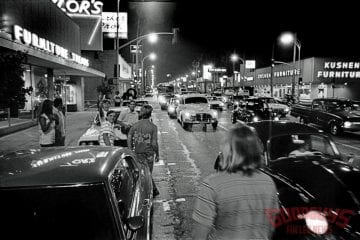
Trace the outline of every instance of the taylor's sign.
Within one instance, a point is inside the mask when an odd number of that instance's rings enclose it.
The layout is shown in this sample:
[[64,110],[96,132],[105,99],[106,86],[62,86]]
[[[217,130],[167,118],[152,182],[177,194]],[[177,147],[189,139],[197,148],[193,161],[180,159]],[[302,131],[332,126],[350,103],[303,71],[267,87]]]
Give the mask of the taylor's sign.
[[84,1],[68,0],[52,0],[53,4],[54,3],[61,9],[68,14],[72,14],[91,15],[100,15],[102,12],[103,3],[100,1],[90,0],[92,1],[88,1],[82,0]]
[[14,38],[19,41],[26,45],[28,45],[51,54],[56,55],[71,61],[87,66],[89,66],[89,60],[75,53],[69,51],[69,50],[62,47],[44,38],[39,37],[38,35],[27,30],[15,24],[14,29]]
[[317,78],[328,78],[332,79],[337,78],[360,78],[360,62],[352,62],[354,61],[349,62],[345,62],[339,61],[335,62],[327,61],[329,62],[324,62],[324,69],[320,71],[317,72]]

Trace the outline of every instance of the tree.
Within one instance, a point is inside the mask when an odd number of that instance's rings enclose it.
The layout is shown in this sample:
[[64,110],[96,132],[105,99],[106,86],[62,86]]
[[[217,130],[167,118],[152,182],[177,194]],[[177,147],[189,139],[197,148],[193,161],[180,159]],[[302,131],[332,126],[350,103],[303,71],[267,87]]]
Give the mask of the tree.
[[28,88],[24,88],[25,82],[23,78],[24,67],[22,65],[26,60],[26,54],[19,51],[15,53],[1,53],[0,56],[0,108],[10,108],[12,115],[17,115],[17,110],[24,107],[26,101],[25,94],[30,94],[34,90],[30,87]]

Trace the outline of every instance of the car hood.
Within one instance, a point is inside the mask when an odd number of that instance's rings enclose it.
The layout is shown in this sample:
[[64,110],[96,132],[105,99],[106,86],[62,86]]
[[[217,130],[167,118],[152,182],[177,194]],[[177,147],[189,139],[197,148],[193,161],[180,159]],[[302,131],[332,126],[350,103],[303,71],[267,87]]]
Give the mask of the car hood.
[[324,207],[336,208],[353,209],[359,210],[360,208],[359,202],[360,198],[360,188],[356,185],[360,179],[360,171],[338,160],[335,160],[318,156],[307,157],[303,157],[291,158],[282,160],[274,164],[270,168],[274,174],[288,182],[293,186],[299,187],[308,193],[314,204],[317,203]]
[[360,111],[354,110],[356,111],[335,111],[331,113],[333,113],[343,118],[358,118],[360,121]]
[[97,139],[99,135],[100,129],[100,127],[98,126],[93,126],[86,130],[86,131],[80,138],[80,140],[85,138],[88,139],[89,137],[93,137]]
[[183,106],[183,110],[187,111],[200,112],[210,112],[210,110],[208,104],[204,104],[206,103],[202,104],[187,104]]
[[288,106],[283,104],[275,103],[268,103],[268,106],[273,109],[284,109],[288,108]]

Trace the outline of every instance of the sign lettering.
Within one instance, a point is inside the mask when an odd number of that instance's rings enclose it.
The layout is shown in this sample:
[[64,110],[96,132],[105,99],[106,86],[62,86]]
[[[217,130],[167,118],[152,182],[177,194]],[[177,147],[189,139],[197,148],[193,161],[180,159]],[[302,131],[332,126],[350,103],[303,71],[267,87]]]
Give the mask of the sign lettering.
[[63,0],[52,0],[53,3],[57,5],[60,9],[66,13],[71,15],[71,14],[92,15],[100,15],[102,11],[103,4],[102,2],[93,0],[89,1]]

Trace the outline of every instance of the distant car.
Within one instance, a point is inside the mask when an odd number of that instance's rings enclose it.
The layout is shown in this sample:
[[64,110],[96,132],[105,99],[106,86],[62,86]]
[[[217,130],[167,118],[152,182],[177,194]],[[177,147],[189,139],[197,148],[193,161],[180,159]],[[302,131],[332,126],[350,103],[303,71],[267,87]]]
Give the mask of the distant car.
[[277,113],[275,114],[282,116],[280,117],[284,117],[291,112],[289,106],[280,103],[275,100],[274,98],[270,97],[260,97],[256,98],[258,99],[264,103],[266,103],[270,109],[271,109],[273,113]]
[[40,150],[31,149],[0,156],[0,209],[3,220],[1,230],[2,238],[21,239],[120,239],[150,239],[151,213],[153,199],[152,194],[152,180],[150,170],[139,162],[133,152],[125,148],[103,147],[67,147],[63,148],[51,148]]
[[176,109],[178,106],[180,101],[178,96],[174,96],[174,97],[170,99],[168,104],[167,111],[168,114],[170,118],[177,118],[177,114]]
[[272,110],[268,103],[262,101],[261,99],[257,98],[249,98],[243,106],[235,108],[232,112],[231,115],[231,121],[232,123],[236,123],[237,121],[241,121],[246,123],[251,122],[256,122],[262,120],[279,120],[281,115],[280,115],[276,112]]
[[240,105],[244,104],[249,97],[248,95],[234,95],[228,105],[230,107],[235,108],[239,106]]
[[189,94],[187,95],[183,95],[180,97],[178,106],[176,108],[176,115],[178,120],[184,129],[188,129],[191,130],[193,124],[204,124],[203,129],[206,131],[207,124],[211,124],[214,130],[216,130],[218,125],[218,114],[216,110],[210,109],[208,101],[205,95],[201,94]]
[[159,104],[161,108],[161,110],[165,110],[169,107],[168,106],[170,99],[174,97],[174,94],[163,94],[159,96],[158,99]]
[[210,97],[207,97],[209,101],[210,109],[214,109],[222,111],[225,109],[225,105],[224,102],[223,102],[221,97],[212,96],[208,96]]
[[[276,228],[274,239],[278,240],[289,239],[342,239],[351,240],[360,239],[360,206],[359,202],[360,194],[358,183],[360,179],[360,170],[345,163],[340,153],[332,139],[316,128],[293,122],[279,121],[262,121],[247,124],[256,130],[264,147],[265,166],[260,170],[272,178],[276,185],[279,198],[279,209],[268,209],[266,214]],[[307,151],[299,151],[303,146]]]

